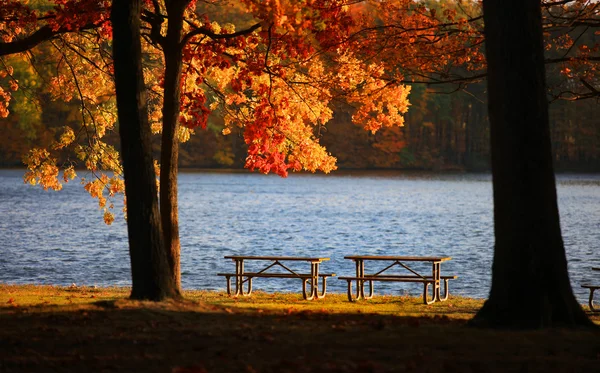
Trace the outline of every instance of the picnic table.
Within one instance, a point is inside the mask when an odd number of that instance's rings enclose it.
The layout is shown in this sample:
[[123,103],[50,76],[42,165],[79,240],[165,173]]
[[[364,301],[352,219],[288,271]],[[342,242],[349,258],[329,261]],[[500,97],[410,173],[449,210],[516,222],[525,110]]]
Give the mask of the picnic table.
[[[589,289],[590,293],[589,295],[589,299],[588,303],[591,311],[594,312],[600,312],[600,309],[595,309],[593,299],[595,290],[600,289],[600,285],[584,284],[581,287]],[[591,269],[594,271],[600,271],[600,267],[592,267]]]
[[[252,280],[257,277],[268,278],[297,278],[302,280],[302,286],[303,298],[307,300],[317,299],[325,297],[326,291],[326,282],[328,277],[336,276],[334,272],[325,274],[319,273],[321,263],[331,259],[324,257],[304,257],[282,256],[252,256],[232,255],[223,257],[234,261],[236,266],[235,273],[218,273],[217,275],[226,277],[227,283],[227,294],[235,296],[249,296],[252,292]],[[303,273],[297,271],[290,268],[292,262],[306,262],[310,264],[310,271]],[[257,262],[260,269],[247,272],[245,266],[247,261]],[[235,277],[235,292],[232,291],[230,279]],[[321,280],[322,286],[321,293],[318,289],[318,285]],[[244,284],[247,283],[247,290],[244,292]],[[307,284],[311,286],[307,292]]]
[[[441,263],[450,260],[452,257],[410,256],[385,256],[363,255],[352,255],[343,257],[355,262],[356,272],[356,276],[350,276],[338,277],[342,280],[346,280],[348,284],[348,299],[352,302],[361,299],[369,299],[373,297],[374,290],[373,281],[396,282],[413,282],[424,284],[423,299],[425,304],[431,304],[437,301],[443,301],[447,299],[449,294],[448,281],[457,278],[457,276],[441,276]],[[405,263],[422,263],[427,263],[431,264],[431,275],[423,275]],[[384,268],[370,274],[365,274],[365,262],[383,262],[387,262]],[[401,275],[389,273],[392,268],[398,268],[402,268],[410,273]],[[367,281],[369,284],[369,294],[366,296],[364,286]],[[429,285],[433,286],[431,301],[428,297]],[[442,298],[440,288],[442,279],[444,283],[444,295]],[[352,281],[356,282],[356,291],[353,295],[352,286]]]

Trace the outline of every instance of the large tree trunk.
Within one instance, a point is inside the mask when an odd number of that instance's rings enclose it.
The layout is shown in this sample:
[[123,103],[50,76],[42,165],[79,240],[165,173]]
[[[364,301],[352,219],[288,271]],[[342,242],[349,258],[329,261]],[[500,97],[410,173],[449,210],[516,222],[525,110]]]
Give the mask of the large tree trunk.
[[113,30],[113,50],[117,104],[121,142],[121,151],[124,173],[128,217],[127,222],[132,273],[132,287],[131,298],[138,299],[160,300],[180,296],[164,247],[159,214],[156,180],[151,152],[150,133],[147,114],[147,102],[141,63],[140,26],[140,0],[114,0],[111,15]]
[[567,264],[560,226],[551,150],[544,66],[540,0],[483,0],[488,71],[489,113],[491,125],[491,135],[495,236],[495,245],[490,296],[473,320],[473,325],[514,328],[534,328],[559,326],[592,325],[573,295],[567,270]]
[[177,184],[178,170],[179,136],[180,95],[181,93],[180,84],[182,72],[182,48],[183,14],[189,0],[172,0],[165,2],[168,16],[168,24],[167,33],[163,45],[165,60],[164,97],[163,108],[163,124],[161,150],[160,201],[161,216],[164,236],[164,241],[168,255],[169,264],[174,274],[177,288],[181,288],[180,269],[180,247],[178,217],[178,195]]

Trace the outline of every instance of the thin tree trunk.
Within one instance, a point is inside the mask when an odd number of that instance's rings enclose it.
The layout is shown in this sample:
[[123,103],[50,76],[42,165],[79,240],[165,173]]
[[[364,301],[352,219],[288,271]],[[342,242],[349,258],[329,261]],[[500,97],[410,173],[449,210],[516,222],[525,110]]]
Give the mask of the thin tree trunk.
[[164,249],[159,212],[155,173],[151,151],[150,132],[147,113],[147,102],[141,63],[140,24],[140,0],[114,0],[111,12],[113,30],[113,50],[117,104],[121,142],[121,151],[124,173],[128,217],[127,222],[132,274],[132,287],[131,298],[138,299],[161,300],[179,295],[170,266]]
[[492,285],[489,298],[472,321],[473,325],[514,328],[536,328],[554,326],[592,325],[573,295],[567,270],[567,264],[560,226],[552,159],[544,69],[540,0],[483,0],[488,71],[489,112],[491,131],[495,240],[494,258],[492,270]]
[[181,289],[180,262],[180,246],[178,216],[178,191],[177,187],[179,144],[178,134],[179,130],[180,98],[181,93],[180,84],[182,72],[182,50],[183,14],[189,0],[171,0],[166,3],[168,18],[168,24],[167,33],[163,47],[165,59],[165,68],[163,114],[163,123],[161,151],[160,200],[161,217],[165,244],[171,269],[174,274],[177,288]]

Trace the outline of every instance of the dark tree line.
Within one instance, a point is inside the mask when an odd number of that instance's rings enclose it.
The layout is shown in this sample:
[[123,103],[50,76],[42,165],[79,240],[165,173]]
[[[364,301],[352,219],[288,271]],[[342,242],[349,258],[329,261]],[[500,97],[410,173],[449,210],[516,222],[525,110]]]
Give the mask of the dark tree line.
[[[421,85],[415,85],[410,96],[411,104],[404,127],[383,129],[374,135],[351,123],[351,108],[341,105],[336,109],[334,117],[320,133],[321,141],[338,159],[339,169],[404,169],[490,171],[490,128],[487,112],[487,92],[484,83],[469,85],[466,92],[462,91],[446,94],[435,93]],[[597,120],[600,115],[600,106],[595,99],[575,101],[556,100],[550,103],[550,128],[554,161],[558,171],[600,171],[600,127]],[[33,147],[46,147],[59,133],[66,121],[77,121],[78,106],[63,104],[49,100],[43,103],[41,120],[33,127],[26,113],[22,113],[16,108],[6,121],[3,131],[5,136],[0,139],[0,165],[21,167],[22,156]],[[198,130],[188,142],[180,144],[179,166],[185,168],[243,168],[247,150],[241,134],[221,135],[222,125],[217,119],[211,119],[208,130]],[[160,139],[154,136],[153,141],[155,159],[159,154]],[[109,142],[119,147],[119,137],[115,137]],[[549,79],[554,79],[551,73]]]

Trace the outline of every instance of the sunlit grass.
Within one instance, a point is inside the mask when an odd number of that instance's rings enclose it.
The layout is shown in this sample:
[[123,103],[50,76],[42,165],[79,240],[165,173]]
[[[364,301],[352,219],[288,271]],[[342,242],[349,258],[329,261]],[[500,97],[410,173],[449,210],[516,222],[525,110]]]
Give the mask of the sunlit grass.
[[[426,305],[422,303],[422,298],[405,295],[375,295],[372,299],[353,302],[348,301],[346,294],[336,293],[328,293],[325,298],[309,301],[303,299],[301,293],[269,293],[261,291],[254,291],[251,296],[231,297],[222,291],[186,290],[182,293],[186,301],[182,304],[163,304],[159,307],[189,311],[208,312],[289,314],[304,313],[317,314],[321,313],[334,314],[354,314],[400,316],[432,318],[442,317],[458,321],[465,321],[473,317],[483,304],[484,300],[451,295],[447,301]],[[35,311],[41,312],[66,311],[79,309],[86,305],[92,306],[110,302],[117,304],[117,308],[131,308],[156,307],[150,302],[135,302],[128,300],[130,289],[125,287],[108,287],[29,285],[14,285],[0,284],[0,312],[10,310],[30,308]],[[589,313],[590,317],[595,323],[600,324],[600,314]],[[587,304],[582,307],[587,311]]]
[[[341,314],[368,314],[423,317],[437,317],[442,316],[458,320],[466,320],[471,318],[483,304],[484,300],[455,296],[451,296],[446,302],[437,302],[431,305],[424,305],[421,297],[383,295],[379,296],[375,295],[372,299],[349,303],[346,294],[330,293],[323,299],[308,301],[303,299],[301,293],[268,293],[256,290],[250,297],[230,297],[225,292],[196,290],[184,290],[184,299],[198,303],[197,311],[214,310],[225,310],[225,312],[257,312],[290,314],[303,312]],[[50,311],[58,307],[67,308],[119,300],[124,307],[131,289],[123,287],[73,287],[38,285],[12,285],[0,284],[0,310],[33,307]],[[186,310],[194,309],[193,304],[187,303]],[[590,315],[599,324],[600,316]],[[128,307],[135,307],[134,302]]]
[[226,293],[220,292],[198,291],[185,291],[186,298],[224,307],[247,310],[291,313],[295,312],[322,312],[326,313],[371,314],[410,316],[444,315],[458,319],[470,319],[482,305],[482,300],[451,296],[447,301],[424,306],[421,297],[382,295],[384,296],[375,296],[371,299],[354,302],[349,302],[346,295],[337,293],[327,294],[325,298],[317,300],[307,301],[303,299],[301,294],[295,293],[275,293],[255,292],[249,297],[229,297]]
[[53,306],[63,306],[94,303],[100,301],[106,301],[129,297],[130,290],[126,288],[114,287],[99,288],[95,287],[70,287],[39,285],[6,285],[0,284],[0,308],[9,307]]
[[[447,301],[424,306],[420,297],[384,295],[356,302],[349,302],[345,294],[331,293],[324,298],[310,301],[304,300],[300,293],[270,293],[255,291],[248,297],[230,297],[225,292],[194,290],[186,290],[183,295],[185,299],[228,312],[258,312],[291,314],[301,312],[343,314],[372,314],[406,316],[430,316],[443,315],[451,318],[464,320],[471,318],[484,302],[482,300],[451,296]],[[130,289],[122,287],[71,287],[36,285],[0,285],[0,309],[29,307],[44,308],[51,311],[57,307],[68,308],[105,301],[124,301],[128,298]]]

